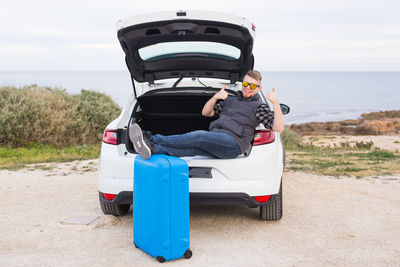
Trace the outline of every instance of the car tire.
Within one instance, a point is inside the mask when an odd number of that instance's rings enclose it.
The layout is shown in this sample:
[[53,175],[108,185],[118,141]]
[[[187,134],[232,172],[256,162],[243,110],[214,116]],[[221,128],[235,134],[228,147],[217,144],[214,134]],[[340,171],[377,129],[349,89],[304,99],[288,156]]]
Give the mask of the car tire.
[[130,204],[115,204],[102,200],[100,196],[100,200],[99,200],[101,208],[104,214],[108,215],[121,216],[122,216],[128,213],[130,206]]
[[274,220],[280,220],[282,217],[282,181],[281,181],[279,193],[273,196],[268,205],[260,207],[260,216],[261,220],[265,220],[269,221]]

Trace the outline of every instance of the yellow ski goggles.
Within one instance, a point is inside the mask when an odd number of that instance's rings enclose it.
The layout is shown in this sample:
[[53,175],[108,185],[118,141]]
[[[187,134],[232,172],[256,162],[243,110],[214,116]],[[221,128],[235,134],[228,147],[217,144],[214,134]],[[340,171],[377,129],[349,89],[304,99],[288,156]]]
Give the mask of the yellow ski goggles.
[[249,86],[250,86],[250,89],[254,90],[261,85],[257,85],[253,83],[249,83],[245,81],[243,81],[242,84],[243,87],[245,88]]

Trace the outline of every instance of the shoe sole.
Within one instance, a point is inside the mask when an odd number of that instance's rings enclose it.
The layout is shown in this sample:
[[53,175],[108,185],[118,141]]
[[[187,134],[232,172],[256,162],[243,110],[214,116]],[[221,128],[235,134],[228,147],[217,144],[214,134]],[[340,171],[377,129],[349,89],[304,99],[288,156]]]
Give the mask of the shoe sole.
[[151,156],[151,151],[144,141],[142,131],[138,124],[135,123],[130,125],[129,130],[129,136],[131,141],[132,141],[135,151],[139,154],[141,158],[146,160],[150,158]]

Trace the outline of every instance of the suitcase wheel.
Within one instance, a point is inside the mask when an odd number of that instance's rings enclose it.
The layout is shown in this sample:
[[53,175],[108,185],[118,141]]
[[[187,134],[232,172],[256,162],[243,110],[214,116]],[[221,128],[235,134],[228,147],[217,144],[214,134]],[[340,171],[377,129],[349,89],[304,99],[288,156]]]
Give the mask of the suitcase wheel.
[[134,244],[136,248],[139,248],[135,243]]
[[166,261],[164,257],[162,256],[157,256],[156,258],[159,263],[162,263]]
[[184,254],[184,258],[188,259],[192,257],[192,252],[189,248],[188,250],[186,250]]

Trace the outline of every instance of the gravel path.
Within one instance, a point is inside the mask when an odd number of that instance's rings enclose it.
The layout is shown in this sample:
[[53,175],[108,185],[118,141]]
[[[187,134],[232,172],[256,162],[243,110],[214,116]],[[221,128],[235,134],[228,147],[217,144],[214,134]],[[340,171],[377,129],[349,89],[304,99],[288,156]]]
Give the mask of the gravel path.
[[[163,264],[201,266],[280,266],[399,266],[400,250],[400,176],[358,179],[348,178],[338,179],[287,171],[284,176],[284,214],[282,220],[275,222],[264,222],[259,220],[258,210],[245,207],[191,207],[191,247],[194,256],[190,260],[182,259]],[[118,218],[102,214],[98,202],[96,161],[85,161],[66,164],[53,164],[51,170],[39,170],[0,171],[1,186],[0,213],[1,236],[0,241],[0,266],[160,266],[154,259],[132,245],[132,211],[126,216]],[[100,216],[88,225],[67,225],[60,222],[66,218],[76,216]]]

